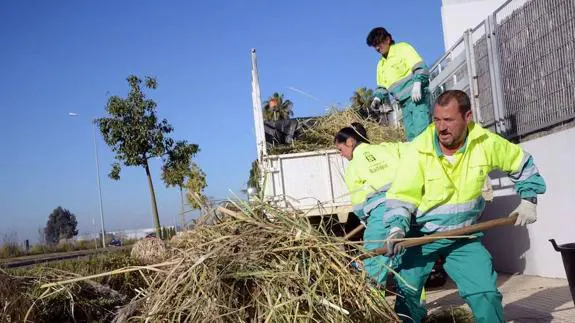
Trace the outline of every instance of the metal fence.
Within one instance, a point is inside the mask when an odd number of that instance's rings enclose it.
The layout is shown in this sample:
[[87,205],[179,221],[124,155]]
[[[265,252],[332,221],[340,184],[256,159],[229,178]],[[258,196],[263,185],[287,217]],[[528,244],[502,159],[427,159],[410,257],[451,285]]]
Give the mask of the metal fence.
[[439,60],[432,67],[430,88],[434,97],[447,89],[461,89],[467,92],[473,99],[472,103],[476,121],[489,128],[509,138],[527,135],[575,118],[575,101],[571,98],[575,92],[575,0],[550,0],[540,1],[510,0],[489,16],[480,24],[473,29],[466,31],[457,43]]

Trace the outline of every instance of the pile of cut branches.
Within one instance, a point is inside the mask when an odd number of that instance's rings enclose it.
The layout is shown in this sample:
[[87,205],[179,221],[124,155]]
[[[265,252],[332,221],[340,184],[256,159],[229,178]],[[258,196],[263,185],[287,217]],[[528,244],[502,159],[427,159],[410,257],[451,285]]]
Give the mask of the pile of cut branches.
[[375,143],[404,141],[403,129],[390,126],[382,126],[374,120],[369,118],[364,118],[357,113],[355,109],[351,108],[346,108],[342,109],[333,109],[325,116],[319,117],[312,123],[308,126],[304,126],[301,130],[301,135],[294,139],[292,143],[288,145],[282,145],[272,146],[268,149],[270,154],[281,154],[330,149],[334,148],[333,140],[336,133],[344,127],[349,126],[354,122],[360,122],[366,129],[370,142]]

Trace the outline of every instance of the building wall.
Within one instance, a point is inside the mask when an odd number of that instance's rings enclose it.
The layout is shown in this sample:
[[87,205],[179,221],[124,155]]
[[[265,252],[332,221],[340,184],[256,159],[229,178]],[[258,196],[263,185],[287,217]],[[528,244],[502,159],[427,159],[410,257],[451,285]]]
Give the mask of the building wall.
[[[506,0],[442,0],[442,4],[441,11],[445,50],[449,50],[462,35],[464,31],[470,28],[474,28],[484,20],[495,10],[506,2]],[[528,0],[513,0],[501,14],[508,14],[511,9],[519,7]]]
[[[562,278],[566,277],[560,253],[555,251],[548,240],[552,238],[556,240],[558,244],[571,243],[575,242],[575,194],[575,172],[573,168],[575,164],[575,151],[569,148],[575,139],[575,129],[571,128],[522,143],[521,146],[533,156],[536,164],[547,185],[547,192],[539,197],[537,212],[538,216],[538,221],[526,227],[515,227],[511,226],[494,229],[486,232],[484,243],[493,256],[494,266],[496,270],[509,273],[521,273],[540,276]],[[519,203],[519,199],[513,190],[511,181],[506,177],[496,178],[495,173],[491,180],[494,187],[494,201],[485,209],[484,220],[507,216]]]

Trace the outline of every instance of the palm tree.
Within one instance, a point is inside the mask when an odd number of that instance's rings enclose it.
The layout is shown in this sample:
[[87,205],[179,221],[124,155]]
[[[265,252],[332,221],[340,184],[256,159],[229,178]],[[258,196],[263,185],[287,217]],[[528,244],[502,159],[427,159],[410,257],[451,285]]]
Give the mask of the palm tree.
[[374,97],[372,89],[367,89],[365,86],[354,91],[353,95],[350,99],[352,108],[356,110],[362,117],[366,118],[370,115],[369,111],[371,103]]
[[263,114],[264,120],[268,121],[272,121],[283,120],[288,119],[293,116],[293,103],[289,100],[284,100],[284,95],[276,92],[264,102]]

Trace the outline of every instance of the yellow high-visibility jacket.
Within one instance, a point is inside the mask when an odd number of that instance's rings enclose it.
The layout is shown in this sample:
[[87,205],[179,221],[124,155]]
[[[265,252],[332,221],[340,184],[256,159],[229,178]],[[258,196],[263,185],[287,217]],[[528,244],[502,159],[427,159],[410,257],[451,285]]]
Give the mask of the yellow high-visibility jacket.
[[391,45],[386,58],[382,56],[377,66],[377,86],[385,89],[393,94],[395,98],[401,101],[410,97],[414,81],[418,81],[422,83],[422,88],[427,86],[429,82],[429,73],[428,68],[421,57],[411,45],[405,42],[402,42]]
[[345,183],[350,194],[354,212],[357,216],[361,218],[369,214],[369,211],[385,201],[385,193],[389,188],[396,171],[398,164],[400,155],[400,151],[407,144],[401,143],[393,143],[371,144],[361,143],[353,150],[353,157],[345,171]]
[[393,184],[387,194],[387,210],[384,216],[384,222],[402,229],[407,233],[412,215],[415,216],[415,224],[424,233],[449,230],[464,227],[476,223],[485,206],[485,201],[482,196],[482,188],[488,173],[495,169],[506,172],[515,185],[516,191],[523,197],[533,197],[546,191],[546,185],[533,161],[532,157],[519,146],[510,142],[498,135],[487,130],[472,122],[468,127],[468,134],[464,146],[454,154],[453,164],[441,152],[434,124],[430,125],[422,134],[415,139],[402,155]]

